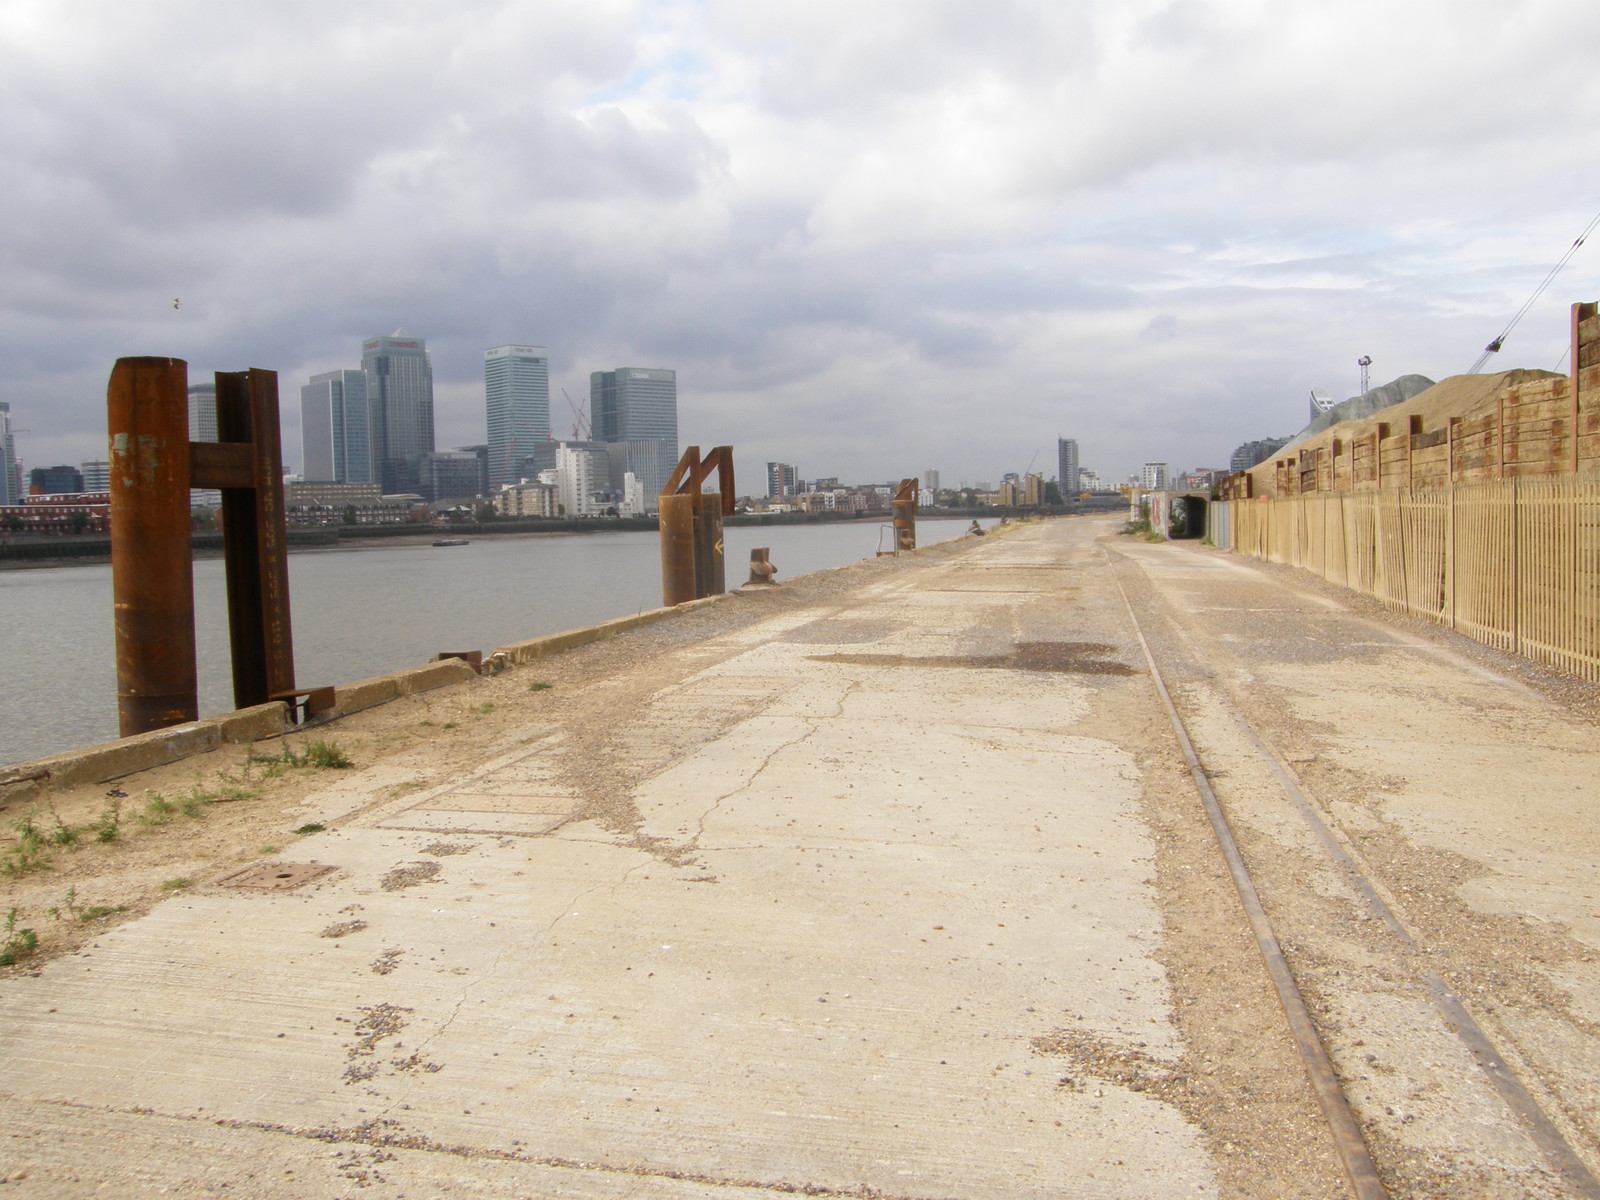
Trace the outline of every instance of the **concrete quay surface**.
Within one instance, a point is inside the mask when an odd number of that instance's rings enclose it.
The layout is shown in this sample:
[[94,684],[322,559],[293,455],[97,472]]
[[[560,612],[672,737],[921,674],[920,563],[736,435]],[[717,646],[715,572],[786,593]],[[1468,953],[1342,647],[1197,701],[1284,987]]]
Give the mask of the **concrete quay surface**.
[[[282,825],[325,825],[249,868],[233,860],[70,953],[0,977],[0,1196],[953,1197],[1341,1196],[1344,1184],[1131,627],[1137,613],[1232,818],[1392,1195],[1574,1195],[1439,1019],[1416,982],[1419,954],[1455,984],[1592,1168],[1600,1075],[1595,724],[1485,659],[1354,611],[1335,594],[1196,546],[1147,546],[1112,536],[1111,521],[1056,521],[743,595],[546,661],[358,713],[319,732],[350,748],[357,767],[278,794]],[[1259,750],[1269,742],[1417,933],[1418,952],[1394,945],[1325,860]]]

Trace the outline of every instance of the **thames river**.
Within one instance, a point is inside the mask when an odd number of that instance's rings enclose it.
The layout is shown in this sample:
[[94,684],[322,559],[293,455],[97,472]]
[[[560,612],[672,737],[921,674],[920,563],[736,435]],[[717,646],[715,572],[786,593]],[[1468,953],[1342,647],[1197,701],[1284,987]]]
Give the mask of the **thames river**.
[[[439,651],[484,650],[661,606],[659,538],[652,532],[480,538],[460,547],[374,545],[290,554],[288,559],[297,681],[302,686],[338,685],[424,663]],[[118,735],[110,565],[0,570],[0,652],[7,667],[0,690],[0,764],[13,763],[110,740]],[[729,527],[726,531],[727,584],[743,583],[752,547],[768,546],[780,580],[869,558],[893,544],[884,522],[863,521],[803,526]],[[209,558],[194,563],[201,716],[227,712],[232,706],[223,561]],[[962,535],[969,520],[918,521],[918,540],[925,545]]]

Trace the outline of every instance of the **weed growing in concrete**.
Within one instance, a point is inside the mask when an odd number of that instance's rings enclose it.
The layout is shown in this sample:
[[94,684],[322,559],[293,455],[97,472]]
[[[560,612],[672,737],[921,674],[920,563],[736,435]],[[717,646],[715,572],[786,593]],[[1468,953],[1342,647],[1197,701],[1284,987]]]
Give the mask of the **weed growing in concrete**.
[[324,831],[325,827],[323,824],[313,822],[302,825],[293,831],[295,834],[304,836]]
[[50,841],[59,846],[68,847],[74,845],[85,831],[84,827],[66,825],[52,803],[48,808],[54,825],[49,834]]
[[138,822],[142,829],[149,830],[169,823],[178,810],[177,806],[159,793],[150,793],[147,798],[144,812],[139,815]]
[[89,826],[98,841],[109,844],[117,841],[120,834],[120,823],[121,807],[120,800],[113,798],[106,807],[99,818]]
[[64,912],[67,918],[81,923],[97,920],[110,915],[125,911],[126,906],[82,905],[77,904],[75,887],[70,885],[60,905],[50,907],[49,912],[56,921],[62,920]]
[[10,966],[34,953],[37,948],[38,940],[35,931],[30,928],[16,929],[17,910],[14,906],[8,913],[3,924],[4,941],[0,943],[0,967]]
[[193,882],[191,877],[179,877],[162,882],[160,885],[161,890],[166,891],[179,891],[189,888]]
[[274,778],[285,769],[343,769],[352,767],[353,763],[342,749],[336,743],[319,740],[311,743],[304,754],[295,752],[291,747],[284,746],[277,755],[264,755],[250,754],[246,762],[267,766],[266,778]]
[[533,692],[540,692],[551,689],[553,685],[547,682],[536,681],[529,684],[528,691]]
[[309,746],[305,758],[310,767],[318,769],[348,769],[354,765],[346,754],[335,742],[315,741]]
[[50,868],[50,860],[47,850],[48,842],[45,832],[38,827],[36,810],[31,810],[11,826],[16,834],[16,839],[0,858],[0,868],[8,875],[16,876]]

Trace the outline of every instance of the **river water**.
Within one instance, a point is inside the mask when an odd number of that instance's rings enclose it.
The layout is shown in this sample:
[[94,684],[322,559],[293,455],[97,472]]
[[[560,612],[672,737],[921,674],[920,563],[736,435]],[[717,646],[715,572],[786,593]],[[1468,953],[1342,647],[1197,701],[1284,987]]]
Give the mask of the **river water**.
[[[291,554],[288,559],[297,681],[304,687],[347,683],[426,662],[439,651],[485,650],[661,606],[660,553],[657,533],[640,532],[481,538],[461,547],[371,545]],[[0,765],[13,763],[102,742],[118,736],[110,566],[0,570],[0,660],[6,664],[0,695]],[[779,581],[871,557],[892,542],[876,520],[822,525],[730,527],[725,531],[728,584],[742,584],[752,547],[769,546]],[[232,710],[223,561],[210,558],[194,563],[201,716]],[[925,545],[963,534],[971,522],[919,520],[918,539]]]

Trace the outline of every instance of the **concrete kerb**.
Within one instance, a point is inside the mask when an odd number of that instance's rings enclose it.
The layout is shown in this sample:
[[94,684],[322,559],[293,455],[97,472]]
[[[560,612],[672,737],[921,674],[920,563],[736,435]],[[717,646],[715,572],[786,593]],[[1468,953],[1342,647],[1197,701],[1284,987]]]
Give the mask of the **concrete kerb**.
[[37,791],[103,782],[214,750],[223,744],[252,742],[282,735],[286,728],[287,708],[283,702],[275,702],[178,725],[0,769],[0,787],[30,785]]
[[[26,794],[104,782],[215,750],[223,744],[244,744],[278,737],[297,728],[289,723],[287,706],[279,701],[0,768],[0,796],[16,787]],[[478,672],[462,659],[446,659],[337,687],[335,708],[317,724],[414,694],[476,679]],[[724,596],[714,596],[511,645],[496,651],[485,660],[486,672],[552,655],[714,603]]]
[[486,668],[492,663],[496,669],[528,662],[579,646],[607,639],[621,633],[657,622],[671,616],[705,607],[734,593],[729,592],[682,603],[676,606],[651,610],[578,629],[516,643],[498,649],[486,658]]

